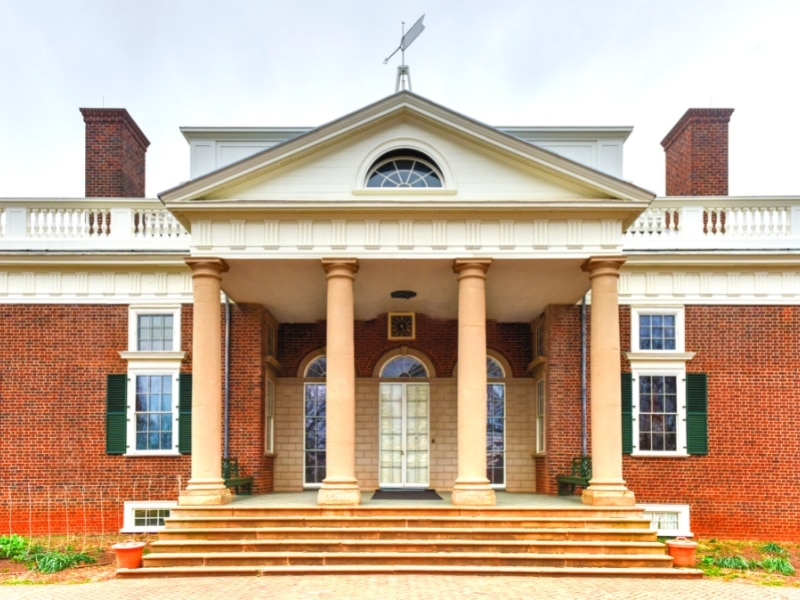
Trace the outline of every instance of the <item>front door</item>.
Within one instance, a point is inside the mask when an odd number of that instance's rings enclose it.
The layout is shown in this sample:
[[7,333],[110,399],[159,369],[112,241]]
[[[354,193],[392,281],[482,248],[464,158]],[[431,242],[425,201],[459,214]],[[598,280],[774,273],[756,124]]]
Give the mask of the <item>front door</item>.
[[427,488],[429,484],[429,385],[425,383],[380,383],[380,439],[379,484],[381,488]]

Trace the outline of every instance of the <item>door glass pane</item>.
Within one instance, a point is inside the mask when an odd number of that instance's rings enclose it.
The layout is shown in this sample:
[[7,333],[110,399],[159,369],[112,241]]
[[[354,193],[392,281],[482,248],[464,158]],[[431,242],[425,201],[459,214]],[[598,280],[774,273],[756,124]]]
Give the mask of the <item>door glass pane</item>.
[[380,387],[380,448],[379,481],[381,486],[427,485],[429,480],[429,390],[427,384],[382,383]]

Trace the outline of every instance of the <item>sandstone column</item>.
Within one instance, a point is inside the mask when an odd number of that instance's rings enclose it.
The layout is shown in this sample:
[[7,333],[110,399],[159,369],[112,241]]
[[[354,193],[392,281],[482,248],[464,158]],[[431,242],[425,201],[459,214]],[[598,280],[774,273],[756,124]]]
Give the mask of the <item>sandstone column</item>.
[[179,498],[179,505],[219,505],[231,502],[231,493],[225,486],[221,475],[222,435],[221,426],[222,404],[221,345],[221,274],[229,268],[223,260],[214,258],[188,258],[186,262],[192,270],[193,291],[192,392],[192,437],[191,478]]
[[354,339],[354,298],[353,285],[358,266],[356,259],[323,259],[322,264],[327,276],[327,334],[326,351],[327,363],[326,396],[326,475],[318,494],[318,505],[358,505],[360,501],[360,492],[355,474],[355,362]]
[[486,475],[487,378],[486,373],[486,311],[485,288],[486,273],[491,263],[490,259],[458,259],[453,266],[458,278],[458,316],[457,435],[458,473],[452,492],[452,503],[458,505],[494,505],[496,500]]
[[635,504],[635,496],[626,486],[622,476],[622,459],[620,337],[618,291],[619,269],[625,261],[625,257],[599,257],[588,259],[581,267],[589,273],[591,284],[590,371],[592,470],[592,478],[587,489],[582,492],[582,503],[593,505],[621,506]]

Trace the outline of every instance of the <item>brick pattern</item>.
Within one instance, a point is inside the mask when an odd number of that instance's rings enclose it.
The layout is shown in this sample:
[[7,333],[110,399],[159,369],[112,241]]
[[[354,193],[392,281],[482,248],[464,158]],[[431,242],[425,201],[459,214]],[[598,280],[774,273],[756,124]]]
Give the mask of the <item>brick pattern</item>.
[[[190,457],[138,457],[110,456],[105,453],[105,402],[107,373],[126,373],[128,364],[117,353],[127,349],[128,307],[109,305],[0,305],[0,336],[3,341],[0,369],[0,454],[3,458],[4,496],[0,504],[0,518],[20,533],[46,533],[81,524],[95,531],[107,531],[111,522],[118,529],[122,523],[122,504],[125,500],[174,499],[177,494],[179,477],[186,483],[190,474]],[[182,335],[184,348],[191,347],[190,311],[185,306]]]
[[671,196],[694,196],[727,195],[728,191],[728,125],[733,109],[689,109],[661,142],[666,154],[666,195]]
[[[800,353],[800,306],[687,306],[686,311],[686,349],[697,354],[687,365],[687,371],[708,373],[709,455],[671,459],[624,458],[624,476],[640,502],[691,503],[691,527],[697,535],[725,538],[752,538],[768,540],[795,540],[800,529],[800,516],[794,502],[800,493],[800,483],[794,475],[800,468],[800,415],[795,408],[797,393],[797,357]],[[630,348],[628,318],[622,328],[622,349]]]
[[86,126],[85,143],[85,197],[145,197],[145,153],[150,143],[125,109],[103,109],[81,108]]

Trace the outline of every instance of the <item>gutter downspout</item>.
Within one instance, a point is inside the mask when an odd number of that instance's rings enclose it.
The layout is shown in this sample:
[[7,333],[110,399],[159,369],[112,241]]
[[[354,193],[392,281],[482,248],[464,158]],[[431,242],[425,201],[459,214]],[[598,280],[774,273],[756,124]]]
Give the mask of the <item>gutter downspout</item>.
[[586,457],[588,452],[587,419],[587,365],[586,312],[586,295],[584,294],[581,305],[581,426],[582,448],[582,456]]
[[230,363],[230,323],[231,319],[230,306],[230,298],[224,293],[225,305],[224,358],[224,380],[223,384],[224,390],[224,409],[223,432],[223,458],[229,458],[229,423],[230,383],[229,379]]

